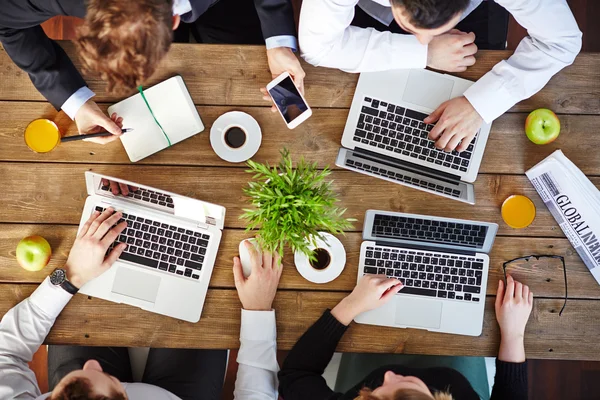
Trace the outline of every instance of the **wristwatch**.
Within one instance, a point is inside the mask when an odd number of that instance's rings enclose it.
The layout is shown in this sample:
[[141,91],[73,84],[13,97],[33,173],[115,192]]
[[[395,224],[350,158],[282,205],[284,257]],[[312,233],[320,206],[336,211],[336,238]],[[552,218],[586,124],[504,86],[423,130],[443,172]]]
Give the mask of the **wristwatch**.
[[59,286],[69,293],[73,295],[77,293],[79,289],[67,280],[66,270],[61,268],[56,268],[58,269],[54,270],[50,276],[50,281],[54,286]]

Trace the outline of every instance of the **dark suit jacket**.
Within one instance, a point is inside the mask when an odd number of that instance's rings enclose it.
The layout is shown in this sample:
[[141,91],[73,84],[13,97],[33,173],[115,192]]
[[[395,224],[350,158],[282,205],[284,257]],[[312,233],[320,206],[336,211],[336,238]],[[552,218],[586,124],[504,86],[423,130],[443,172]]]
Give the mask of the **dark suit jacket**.
[[[61,47],[46,36],[40,24],[57,15],[85,17],[86,11],[85,0],[0,0],[0,40],[5,50],[18,67],[28,73],[33,83],[40,93],[58,110],[73,93],[87,84]],[[261,23],[263,34],[265,38],[281,35],[289,35],[296,36],[291,0],[254,0]],[[190,0],[192,11],[182,16],[183,22],[193,22],[217,0]]]

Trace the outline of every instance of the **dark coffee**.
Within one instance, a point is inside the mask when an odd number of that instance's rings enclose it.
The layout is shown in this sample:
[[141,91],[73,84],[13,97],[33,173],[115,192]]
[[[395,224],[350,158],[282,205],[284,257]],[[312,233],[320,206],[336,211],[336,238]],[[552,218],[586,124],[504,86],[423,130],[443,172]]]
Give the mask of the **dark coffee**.
[[310,261],[311,266],[316,269],[318,270],[322,270],[328,267],[331,261],[331,257],[329,252],[325,249],[321,248],[317,248],[313,252],[316,258],[316,260],[312,261]]
[[246,132],[239,127],[231,127],[226,131],[224,135],[225,143],[230,147],[236,149],[241,147],[245,144],[246,140]]

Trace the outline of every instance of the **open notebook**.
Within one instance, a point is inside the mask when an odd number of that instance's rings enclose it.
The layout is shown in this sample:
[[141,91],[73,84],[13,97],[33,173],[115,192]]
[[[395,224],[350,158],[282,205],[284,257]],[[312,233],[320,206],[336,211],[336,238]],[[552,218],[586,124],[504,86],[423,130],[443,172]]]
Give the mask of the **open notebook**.
[[[156,118],[164,130],[173,145],[204,130],[204,126],[181,76],[174,76],[150,88],[144,90],[144,94]],[[133,131],[122,135],[121,140],[131,161],[136,162],[169,146],[167,139],[155,121],[142,97],[139,93],[108,108],[109,115],[116,112],[123,120],[123,128],[133,128]]]

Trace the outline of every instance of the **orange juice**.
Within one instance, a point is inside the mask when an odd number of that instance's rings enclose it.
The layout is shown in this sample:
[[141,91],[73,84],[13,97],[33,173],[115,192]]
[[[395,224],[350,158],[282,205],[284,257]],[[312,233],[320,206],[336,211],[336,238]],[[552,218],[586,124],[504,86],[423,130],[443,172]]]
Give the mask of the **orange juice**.
[[501,211],[503,220],[511,227],[517,229],[525,228],[533,222],[536,214],[536,208],[532,201],[527,197],[520,195],[512,195],[503,202]]
[[38,119],[31,122],[26,128],[24,138],[28,147],[35,152],[40,153],[45,153],[54,149],[60,142],[60,133],[55,123],[46,119]]

